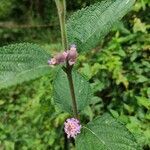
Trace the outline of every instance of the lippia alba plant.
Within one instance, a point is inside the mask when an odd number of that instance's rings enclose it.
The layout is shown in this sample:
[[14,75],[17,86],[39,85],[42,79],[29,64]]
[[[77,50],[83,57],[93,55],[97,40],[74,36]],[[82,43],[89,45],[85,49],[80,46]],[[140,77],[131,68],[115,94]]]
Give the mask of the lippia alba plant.
[[96,46],[101,39],[110,31],[112,26],[126,14],[131,8],[135,1],[136,0],[104,0],[93,5],[82,9],[73,14],[67,22],[65,21],[66,11],[66,4],[65,0],[55,0],[58,12],[60,22],[62,42],[62,47],[63,51],[52,57],[38,46],[34,44],[26,43],[15,44],[6,46],[0,48],[0,89],[13,85],[19,84],[26,81],[51,73],[53,67],[59,66],[54,81],[54,100],[57,106],[59,106],[62,111],[68,112],[72,117],[64,121],[64,131],[67,135],[68,138],[73,138],[75,141],[76,150],[135,150],[140,149],[138,146],[134,137],[124,126],[110,115],[106,114],[99,116],[85,125],[80,120],[80,113],[85,107],[89,105],[92,93],[88,81],[73,68],[77,60],[78,55],[82,52],[89,51]]

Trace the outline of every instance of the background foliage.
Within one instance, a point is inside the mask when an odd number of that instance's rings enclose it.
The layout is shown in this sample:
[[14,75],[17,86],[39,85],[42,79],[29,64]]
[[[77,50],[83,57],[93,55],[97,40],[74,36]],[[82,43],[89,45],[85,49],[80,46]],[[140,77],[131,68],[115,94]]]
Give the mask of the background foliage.
[[[105,39],[99,43],[98,47],[87,53],[79,56],[76,68],[89,80],[94,93],[91,103],[82,113],[83,116],[82,121],[86,123],[97,116],[107,112],[111,113],[122,122],[126,124],[127,128],[133,133],[141,146],[146,150],[150,149],[150,60],[150,36],[149,32],[150,28],[150,13],[149,15],[150,4],[149,0],[138,0],[134,6],[133,10],[124,18],[122,22],[117,23],[110,34]],[[63,122],[68,116],[68,114],[60,112],[59,108],[55,108],[52,96],[53,91],[52,86],[52,80],[56,74],[52,74],[45,77],[13,87],[6,89],[0,91],[0,149],[12,150],[15,149],[40,149],[63,149],[65,141],[65,137],[63,137]],[[55,4],[52,0],[34,0],[36,1],[25,0],[21,1],[17,0],[0,0],[0,44],[1,46],[12,43],[23,41],[38,43],[48,51],[54,53],[60,49],[60,35],[58,21]],[[68,16],[78,9],[96,2],[96,0],[78,0],[68,1]],[[49,26],[43,27],[40,26],[45,24]]]

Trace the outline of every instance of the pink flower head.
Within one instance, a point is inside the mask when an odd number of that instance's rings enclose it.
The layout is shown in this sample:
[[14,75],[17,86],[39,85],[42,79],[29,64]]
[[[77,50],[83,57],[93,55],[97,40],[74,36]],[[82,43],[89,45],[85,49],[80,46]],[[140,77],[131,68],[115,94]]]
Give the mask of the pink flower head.
[[74,118],[69,118],[69,120],[68,118],[64,124],[64,130],[67,135],[68,138],[73,137],[74,139],[77,135],[78,134],[80,133],[81,127],[79,120],[78,120]]
[[76,48],[76,45],[72,44],[74,45],[71,45],[69,52],[68,50],[68,54],[67,58],[70,65],[71,65],[75,64],[76,60],[76,59],[78,55]]

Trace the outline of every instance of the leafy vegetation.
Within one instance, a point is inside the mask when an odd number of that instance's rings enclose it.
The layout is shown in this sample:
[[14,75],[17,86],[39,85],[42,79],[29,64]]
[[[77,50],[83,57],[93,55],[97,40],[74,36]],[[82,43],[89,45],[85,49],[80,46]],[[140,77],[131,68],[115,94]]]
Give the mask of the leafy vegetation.
[[[150,4],[148,0],[138,0],[134,6],[132,12],[124,18],[123,22],[117,22],[111,33],[103,40],[99,43],[97,47],[90,52],[83,54],[79,56],[77,65],[75,67],[81,75],[88,79],[93,92],[90,103],[81,113],[81,121],[85,124],[90,121],[91,121],[98,115],[110,112],[116,119],[125,124],[134,137],[127,133],[128,139],[138,140],[139,148],[141,147],[146,150],[150,149],[150,76],[150,65],[149,50],[150,52],[149,16],[148,9],[149,11]],[[51,74],[33,81],[27,82],[8,89],[1,90],[0,95],[0,149],[12,150],[15,149],[52,149],[56,150],[61,149],[65,149],[64,146],[67,142],[66,137],[63,132],[63,126],[64,120],[70,116],[68,113],[63,113],[60,108],[57,108],[54,104],[55,99],[52,98],[53,93],[58,90],[52,87],[53,83],[52,81],[57,77],[53,70]],[[55,28],[49,28],[45,29],[23,29],[0,29],[1,39],[1,45],[5,45],[8,41],[12,43],[15,41],[19,42],[20,35],[22,41],[34,41],[52,53],[61,49],[60,44],[58,43],[50,45],[49,38],[52,43],[55,39],[59,40],[58,33],[57,34]],[[0,13],[0,17],[3,21],[7,16],[7,19],[14,13],[18,11],[14,7],[20,5],[18,0],[14,0],[13,8],[9,9],[5,9],[9,7],[3,7],[3,13]],[[68,1],[68,11],[69,9],[71,14],[73,10],[83,6],[91,4],[90,1],[82,1],[78,0],[74,5]],[[37,23],[41,22],[40,16],[28,19],[30,12],[24,14],[29,22],[33,19]],[[50,9],[54,12],[49,15],[54,22],[58,19],[53,15],[56,9]],[[45,55],[38,54],[41,56],[34,60],[36,67],[38,64],[38,59]],[[34,2],[32,10],[36,15],[38,10],[39,9],[33,9],[36,3]],[[81,142],[84,133],[83,131],[77,142]],[[91,128],[92,122],[87,125],[90,129]],[[57,88],[65,89],[58,84]],[[74,144],[71,142],[71,148],[74,149]],[[7,0],[9,3],[5,2],[7,6],[8,6],[11,1]],[[43,16],[49,16],[45,11]],[[34,54],[34,51],[31,51],[31,58]],[[47,56],[42,60],[47,62]],[[33,79],[33,74],[29,76]],[[54,7],[53,3],[50,7]],[[48,33],[46,37],[44,33]],[[106,134],[103,138],[107,138]],[[38,49],[33,46],[33,49]],[[19,10],[23,8],[20,6]],[[41,72],[42,74],[47,70]],[[101,118],[105,120],[105,117]],[[25,11],[26,9],[21,10]]]
[[[133,26],[132,30],[128,30],[128,33],[124,33],[124,29],[120,31],[115,32],[115,36],[107,43],[107,46],[103,46],[103,42],[100,48],[94,49],[92,55],[80,56],[80,60],[84,63],[79,64],[81,73],[88,77],[91,82],[92,88],[95,94],[95,97],[93,97],[94,105],[97,109],[94,110],[93,103],[91,103],[91,108],[87,108],[89,118],[94,117],[94,114],[100,114],[104,112],[109,110],[113,115],[121,121],[125,123],[128,129],[136,135],[137,139],[141,145],[147,149],[150,145],[150,139],[149,135],[150,131],[149,124],[150,126],[149,119],[150,110],[149,107],[149,101],[150,97],[149,92],[150,78],[149,74],[150,70],[149,55],[150,45],[149,47],[150,36],[148,33],[149,27],[141,22],[132,22]],[[135,31],[137,26],[141,26],[142,24],[146,28],[146,32],[140,31]]]

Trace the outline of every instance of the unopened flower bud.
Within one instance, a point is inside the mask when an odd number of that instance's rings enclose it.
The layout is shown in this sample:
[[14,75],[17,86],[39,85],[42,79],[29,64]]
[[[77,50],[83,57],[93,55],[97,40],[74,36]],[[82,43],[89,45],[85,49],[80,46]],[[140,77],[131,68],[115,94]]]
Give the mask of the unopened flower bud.
[[51,58],[53,59],[48,60],[48,64],[51,65],[56,65],[57,63],[56,59],[55,58]]
[[48,60],[48,64],[52,66],[63,63],[65,63],[67,60],[70,66],[71,65],[75,64],[76,60],[76,59],[78,55],[76,48],[76,46],[77,45],[73,44],[70,46],[70,50],[59,53],[56,55],[50,60]]
[[68,50],[68,54],[67,58],[70,65],[71,65],[75,64],[76,60],[76,59],[78,55],[76,48],[76,45],[72,44],[74,45],[71,45],[69,52]]
[[68,52],[62,52],[64,53],[60,53],[55,56],[55,58],[57,62],[57,64],[64,63],[66,61],[67,53]]
[[64,53],[59,53],[55,56],[53,57],[55,58],[53,58],[49,60],[48,59],[48,64],[53,66],[54,65],[60,64],[65,62],[67,57],[67,52],[62,52]]
[[76,49],[76,45],[74,44],[73,43],[70,47],[70,51],[72,49]]

